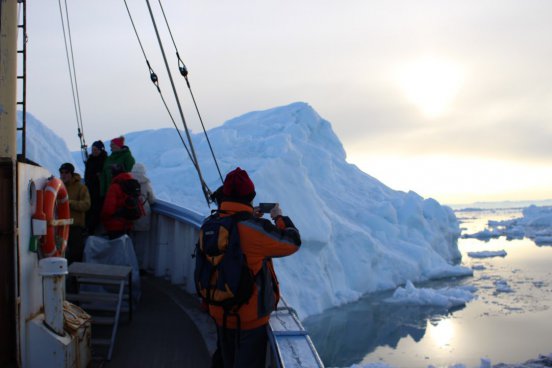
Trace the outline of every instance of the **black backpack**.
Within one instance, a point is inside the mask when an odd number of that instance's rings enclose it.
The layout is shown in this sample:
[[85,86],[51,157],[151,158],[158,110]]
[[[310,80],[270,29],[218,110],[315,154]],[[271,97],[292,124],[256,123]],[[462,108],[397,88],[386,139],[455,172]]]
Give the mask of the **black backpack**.
[[128,220],[137,220],[145,214],[141,197],[141,189],[140,184],[137,179],[128,179],[118,182],[125,196],[124,201],[124,208],[120,210],[120,215],[124,218]]
[[221,217],[217,211],[205,220],[200,229],[199,240],[196,246],[195,256],[196,264],[194,275],[197,293],[207,304],[224,307],[225,312],[236,312],[252,295],[255,282],[255,278],[247,265],[246,259],[241,248],[237,224],[251,217],[251,213],[241,212],[229,216]]

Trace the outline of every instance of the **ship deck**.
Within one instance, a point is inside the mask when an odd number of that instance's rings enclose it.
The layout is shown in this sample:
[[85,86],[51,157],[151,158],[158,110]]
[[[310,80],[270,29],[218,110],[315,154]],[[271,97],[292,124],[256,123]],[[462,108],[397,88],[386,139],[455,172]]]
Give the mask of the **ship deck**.
[[93,366],[105,368],[120,367],[204,367],[210,366],[210,357],[215,348],[216,340],[216,334],[214,325],[206,314],[200,310],[198,299],[165,280],[149,275],[141,276],[141,299],[133,313],[132,322],[126,318],[122,319],[117,336],[111,361],[101,360],[95,360]]

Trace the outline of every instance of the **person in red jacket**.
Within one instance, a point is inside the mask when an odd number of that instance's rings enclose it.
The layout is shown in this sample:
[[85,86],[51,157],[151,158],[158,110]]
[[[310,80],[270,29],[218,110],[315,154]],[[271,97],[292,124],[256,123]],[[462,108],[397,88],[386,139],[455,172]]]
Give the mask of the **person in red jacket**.
[[267,329],[270,313],[275,310],[280,297],[278,284],[271,257],[281,257],[290,255],[298,250],[301,244],[300,234],[290,219],[282,215],[282,211],[278,205],[272,209],[270,214],[274,222],[261,218],[262,214],[253,210],[252,201],[256,194],[254,185],[246,172],[239,167],[226,175],[222,191],[222,201],[220,205],[220,216],[229,216],[238,212],[251,212],[252,218],[237,223],[241,246],[249,268],[255,277],[255,287],[253,293],[247,302],[239,308],[236,315],[226,315],[226,322],[223,308],[219,306],[209,305],[209,313],[214,319],[217,325],[218,343],[222,357],[224,367],[244,368],[265,367],[268,336]]
[[121,186],[120,182],[133,178],[132,174],[128,172],[124,172],[124,168],[118,164],[112,164],[111,171],[113,178],[106,194],[101,213],[101,219],[109,239],[114,239],[129,233],[132,228],[132,221],[124,218],[121,214],[125,208],[124,203],[126,197]]

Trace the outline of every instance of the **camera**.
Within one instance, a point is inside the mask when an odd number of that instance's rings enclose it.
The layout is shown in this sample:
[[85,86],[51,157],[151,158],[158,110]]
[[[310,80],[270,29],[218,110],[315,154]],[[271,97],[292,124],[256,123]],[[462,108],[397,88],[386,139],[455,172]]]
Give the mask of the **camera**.
[[275,207],[277,203],[259,203],[259,211],[263,213],[270,213],[271,210]]

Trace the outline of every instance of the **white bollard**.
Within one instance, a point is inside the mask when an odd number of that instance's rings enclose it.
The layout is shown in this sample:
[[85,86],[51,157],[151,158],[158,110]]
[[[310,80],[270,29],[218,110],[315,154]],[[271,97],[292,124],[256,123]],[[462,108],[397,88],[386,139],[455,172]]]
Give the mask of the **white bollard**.
[[67,259],[59,257],[42,258],[39,262],[39,273],[43,278],[43,297],[45,320],[46,325],[60,336],[64,336],[64,318],[63,313],[64,291],[65,275],[68,273],[67,268]]

